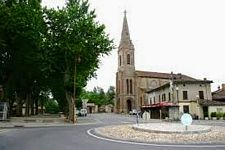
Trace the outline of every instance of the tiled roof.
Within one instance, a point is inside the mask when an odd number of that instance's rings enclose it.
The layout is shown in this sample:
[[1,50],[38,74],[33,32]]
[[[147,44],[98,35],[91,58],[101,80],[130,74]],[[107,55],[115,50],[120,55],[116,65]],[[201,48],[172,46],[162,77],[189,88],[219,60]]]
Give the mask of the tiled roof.
[[219,100],[224,99],[225,101],[225,91],[223,90],[219,90],[212,93],[212,99],[215,100]]
[[[135,72],[138,77],[142,77],[153,78],[170,79],[171,79],[171,73],[167,73],[153,72],[141,71],[137,71]],[[186,75],[184,75],[179,73],[177,74],[173,74],[173,78],[176,79],[192,80],[197,80],[193,78]]]
[[205,100],[199,99],[198,101],[200,105],[205,106],[225,106],[225,102],[221,102],[212,100]]
[[[193,79],[189,80],[177,79],[179,80],[175,80],[174,79],[173,84],[181,84],[185,83],[190,84],[195,84],[200,83],[201,84],[208,83],[212,83],[212,81],[208,80],[201,80]],[[146,92],[148,93],[160,90],[161,89],[168,87],[170,87],[170,82],[169,82],[165,83],[165,84],[154,89],[152,89]]]

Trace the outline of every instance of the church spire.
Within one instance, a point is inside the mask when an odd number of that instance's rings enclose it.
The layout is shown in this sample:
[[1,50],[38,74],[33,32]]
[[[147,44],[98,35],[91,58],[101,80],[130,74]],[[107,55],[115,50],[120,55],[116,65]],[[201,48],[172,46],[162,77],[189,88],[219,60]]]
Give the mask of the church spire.
[[124,43],[129,44],[127,43],[131,44],[130,35],[128,25],[126,14],[127,13],[125,9],[124,14],[123,25],[122,30],[121,37],[120,46],[122,44],[126,44]]

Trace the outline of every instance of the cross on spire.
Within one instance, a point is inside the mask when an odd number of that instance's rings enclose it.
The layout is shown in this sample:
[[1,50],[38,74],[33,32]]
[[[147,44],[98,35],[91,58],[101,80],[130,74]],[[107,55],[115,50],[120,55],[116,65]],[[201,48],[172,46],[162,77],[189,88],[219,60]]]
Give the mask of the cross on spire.
[[127,12],[128,11],[124,10],[124,14],[126,17]]

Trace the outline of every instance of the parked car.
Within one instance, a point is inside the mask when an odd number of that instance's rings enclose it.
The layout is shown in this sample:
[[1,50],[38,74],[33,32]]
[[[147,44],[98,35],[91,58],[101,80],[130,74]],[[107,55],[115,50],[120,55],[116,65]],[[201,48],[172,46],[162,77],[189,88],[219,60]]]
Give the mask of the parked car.
[[81,109],[80,112],[80,116],[87,116],[87,109]]
[[131,115],[136,115],[137,114],[137,110],[135,109],[134,109],[128,113]]

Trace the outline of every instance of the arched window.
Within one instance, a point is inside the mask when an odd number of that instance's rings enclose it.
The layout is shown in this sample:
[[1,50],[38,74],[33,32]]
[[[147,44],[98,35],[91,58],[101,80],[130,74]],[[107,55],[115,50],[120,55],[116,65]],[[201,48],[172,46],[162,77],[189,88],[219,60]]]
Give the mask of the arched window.
[[126,84],[127,94],[129,94],[129,81],[130,80],[126,79]]
[[127,64],[130,64],[130,54],[127,54]]
[[132,79],[130,79],[130,94],[133,94],[133,88],[132,83]]

